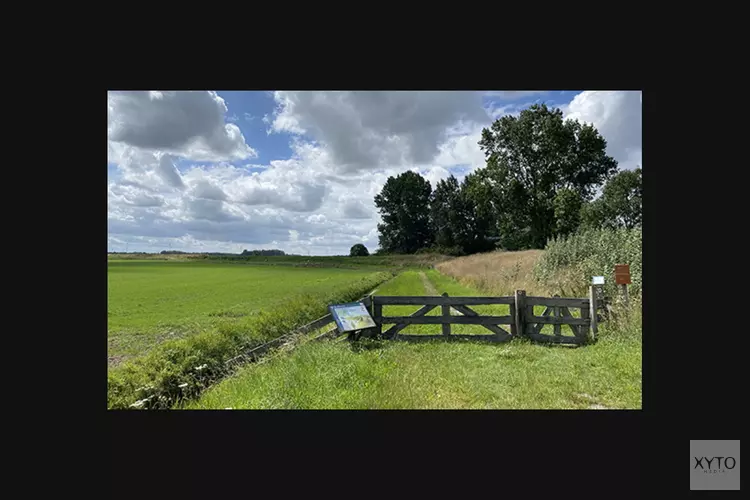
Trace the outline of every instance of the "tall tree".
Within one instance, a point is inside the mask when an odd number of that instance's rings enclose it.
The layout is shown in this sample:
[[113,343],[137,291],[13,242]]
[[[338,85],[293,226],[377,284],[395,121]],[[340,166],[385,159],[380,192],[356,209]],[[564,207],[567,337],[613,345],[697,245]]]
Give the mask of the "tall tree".
[[609,180],[602,190],[602,196],[582,208],[581,215],[584,225],[589,227],[632,228],[642,225],[642,171],[640,167],[634,170],[625,170],[618,173]]
[[[565,218],[575,203],[572,194],[576,194],[582,204],[592,198],[595,188],[616,172],[617,162],[606,154],[606,141],[592,125],[582,124],[575,120],[563,120],[563,111],[536,104],[520,113],[519,117],[505,116],[495,121],[490,128],[484,128],[479,144],[485,155],[488,164],[480,175],[486,187],[499,233],[504,246],[543,248],[550,237],[562,230],[567,231],[570,221],[558,223],[555,215]],[[558,192],[564,189],[569,192],[558,199]]]
[[450,220],[455,241],[464,254],[468,254],[490,250],[494,247],[494,243],[489,238],[491,233],[492,223],[491,215],[475,197],[481,191],[476,189],[477,179],[475,175],[469,174],[464,179],[454,203],[454,207]]
[[580,225],[581,221],[581,212],[583,201],[578,193],[573,190],[566,188],[558,190],[554,202],[555,231],[556,235],[564,236],[576,231]]
[[456,241],[454,235],[453,228],[454,224],[451,218],[455,211],[457,200],[460,194],[460,187],[456,178],[452,174],[449,178],[439,181],[430,198],[430,220],[435,242],[438,246],[446,249],[456,246]]
[[489,229],[491,225],[491,219],[484,216],[475,199],[474,184],[474,178],[470,173],[461,185],[453,175],[439,182],[432,194],[430,204],[431,224],[436,244],[440,246],[442,251],[457,254],[468,254],[490,249],[494,246],[487,238]]
[[375,196],[375,204],[381,215],[382,223],[378,224],[379,238],[380,247],[387,252],[404,253],[412,253],[431,244],[433,239],[430,229],[429,218],[429,202],[432,189],[429,182],[416,172],[408,171],[395,177],[389,177],[380,193]]

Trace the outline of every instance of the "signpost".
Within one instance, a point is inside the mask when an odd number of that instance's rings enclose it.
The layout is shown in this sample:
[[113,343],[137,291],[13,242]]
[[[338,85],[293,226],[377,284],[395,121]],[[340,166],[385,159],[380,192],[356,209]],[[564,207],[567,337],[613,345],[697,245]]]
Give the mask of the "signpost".
[[620,265],[615,265],[615,280],[616,284],[620,286],[622,291],[623,300],[626,307],[628,306],[629,299],[628,294],[627,285],[632,283],[630,273],[629,265],[625,264]]
[[[605,305],[605,295],[604,290],[605,278],[602,276],[593,276],[592,279],[591,295],[590,299],[596,303],[596,310]],[[606,317],[608,310],[604,306],[602,312],[602,318]]]
[[343,333],[348,332],[352,332],[376,327],[376,324],[364,304],[360,302],[330,305],[329,309],[337,325],[339,332]]

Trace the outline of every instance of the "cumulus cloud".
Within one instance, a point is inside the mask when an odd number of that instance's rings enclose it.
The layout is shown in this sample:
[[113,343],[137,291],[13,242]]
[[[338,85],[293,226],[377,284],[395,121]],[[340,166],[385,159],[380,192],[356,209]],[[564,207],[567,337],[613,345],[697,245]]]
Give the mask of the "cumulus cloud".
[[162,154],[159,160],[156,170],[158,174],[169,186],[177,188],[183,188],[184,184],[171,156],[167,154]]
[[607,141],[607,152],[616,159],[621,169],[632,169],[642,164],[642,104],[640,91],[585,91],[575,96],[569,105],[562,107],[566,118],[578,119],[579,121],[592,123]]
[[110,199],[113,199],[124,205],[138,207],[159,207],[163,205],[163,198],[152,194],[148,189],[144,189],[136,185],[128,184],[123,184],[109,183],[109,193]]
[[343,218],[350,219],[371,219],[374,215],[374,207],[368,207],[361,199],[345,199],[341,205],[341,214]]
[[192,196],[199,199],[204,199],[214,201],[225,201],[227,197],[223,190],[215,182],[210,180],[207,178],[199,178],[192,186]]
[[113,91],[108,93],[108,137],[112,141],[142,149],[167,152],[198,161],[231,161],[257,156],[255,150],[248,146],[237,125],[225,122],[227,107],[223,99],[213,91],[175,91],[171,92],[145,91]]
[[439,152],[439,146],[445,139],[447,129],[459,121],[486,122],[487,116],[482,106],[481,93],[457,91],[366,91],[324,92],[310,91],[292,92],[284,91],[273,94],[278,106],[271,124],[271,131],[310,135],[330,151],[333,164],[340,172],[352,172],[365,169],[408,164],[423,164],[432,161]]

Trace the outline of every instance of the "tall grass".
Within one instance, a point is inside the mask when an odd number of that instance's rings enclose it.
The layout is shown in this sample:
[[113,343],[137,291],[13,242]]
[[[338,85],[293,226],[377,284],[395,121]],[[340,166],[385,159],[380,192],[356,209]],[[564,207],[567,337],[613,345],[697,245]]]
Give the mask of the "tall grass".
[[327,294],[302,296],[277,307],[260,312],[239,323],[222,324],[194,336],[162,343],[143,356],[124,363],[108,371],[108,408],[113,409],[123,409],[135,404],[142,408],[169,408],[179,400],[196,396],[210,384],[229,373],[225,362],[244,351],[290,332],[296,328],[325,314],[328,304],[354,300],[370,292],[375,286],[392,277],[392,273],[375,273],[348,286],[336,289]]
[[517,290],[526,290],[528,294],[541,295],[546,292],[538,281],[534,279],[533,272],[534,265],[542,253],[542,250],[527,250],[518,252],[497,251],[472,255],[458,258],[437,264],[435,268],[466,286],[476,288],[489,295],[496,296],[505,296],[512,295]]
[[614,273],[615,264],[629,264],[631,273],[632,283],[629,287],[629,294],[639,297],[642,289],[642,228],[635,229],[606,229],[584,230],[565,238],[558,238],[551,240],[534,268],[534,276],[537,280],[561,291],[561,295],[573,295],[584,296],[593,276],[605,276],[605,291],[612,296],[617,296]]

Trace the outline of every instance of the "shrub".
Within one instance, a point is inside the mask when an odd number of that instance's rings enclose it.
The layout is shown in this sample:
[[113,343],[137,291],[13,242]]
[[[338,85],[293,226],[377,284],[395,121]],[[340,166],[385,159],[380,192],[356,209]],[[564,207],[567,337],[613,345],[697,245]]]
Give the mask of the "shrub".
[[350,257],[360,257],[369,256],[369,252],[363,244],[359,243],[354,245],[353,245],[350,250]]
[[583,293],[591,283],[592,276],[605,276],[605,291],[614,297],[617,293],[614,277],[614,265],[619,264],[629,264],[632,282],[628,289],[631,295],[639,296],[642,289],[642,229],[591,229],[581,230],[565,238],[556,238],[549,241],[544,253],[535,266],[534,277],[543,283],[558,282],[560,287],[567,287],[577,295]]

